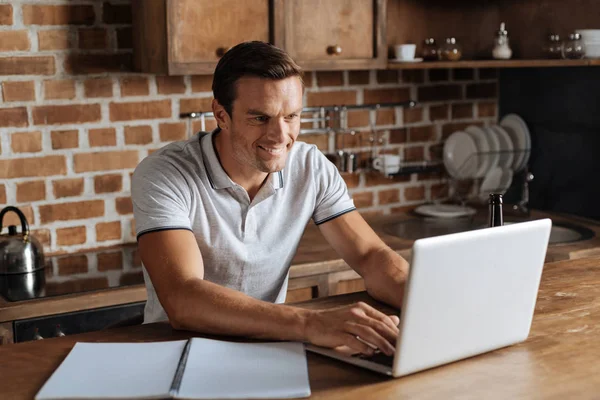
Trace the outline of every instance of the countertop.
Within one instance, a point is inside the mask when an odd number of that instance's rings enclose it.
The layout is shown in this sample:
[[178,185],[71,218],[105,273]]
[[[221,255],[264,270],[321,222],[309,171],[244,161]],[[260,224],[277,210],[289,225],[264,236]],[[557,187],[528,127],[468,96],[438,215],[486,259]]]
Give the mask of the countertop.
[[[138,277],[139,283],[117,288],[78,293],[17,302],[9,302],[0,297],[0,323],[15,320],[109,306],[147,300],[141,273]],[[309,276],[349,270],[350,269],[322,236],[317,226],[311,223],[307,227],[299,245],[290,270],[290,279],[300,278]],[[545,262],[600,256],[600,223],[591,220],[565,215],[533,211],[530,218],[541,218],[550,217],[556,222],[577,223],[594,231],[597,235],[591,239],[574,243],[556,244],[549,246]],[[367,216],[364,218],[385,243],[404,257],[410,261],[410,250],[414,241],[397,237],[387,233],[385,226],[397,222],[420,218],[410,213],[401,213],[390,215]]]
[[[600,257],[589,258],[548,263],[544,268],[531,331],[528,339],[522,343],[398,379],[390,378],[327,358],[309,353],[307,356],[312,399],[343,399],[348,400],[406,398],[438,399],[453,398],[492,399],[572,399],[597,399],[600,392],[600,291]],[[66,356],[76,342],[125,342],[175,340],[199,335],[184,331],[174,331],[168,324],[159,323],[121,328],[51,339],[0,346],[0,384],[2,397],[13,399],[31,399]],[[297,304],[302,307],[315,309],[338,306],[360,300],[365,301],[384,311],[391,310],[368,297],[365,292],[330,297]]]

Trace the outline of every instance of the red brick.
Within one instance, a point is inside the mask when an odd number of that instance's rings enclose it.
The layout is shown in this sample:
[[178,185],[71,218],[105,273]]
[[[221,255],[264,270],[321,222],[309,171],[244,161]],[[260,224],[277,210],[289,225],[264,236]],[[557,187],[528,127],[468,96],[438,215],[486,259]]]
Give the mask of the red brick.
[[391,207],[390,211],[393,214],[405,213],[413,211],[414,209],[418,207],[418,205],[408,205],[404,206],[401,206]]
[[449,118],[449,109],[450,109],[449,105],[445,104],[444,105],[440,105],[430,106],[429,109],[429,117],[431,122],[433,122],[439,120],[448,120]]
[[83,244],[87,241],[86,234],[86,226],[80,226],[78,227],[66,228],[62,228],[56,229],[57,240],[57,244],[66,246],[71,245]]
[[122,234],[121,229],[121,224],[118,220],[114,222],[110,222],[100,223],[96,224],[95,231],[96,229],[96,241],[100,242],[103,241],[113,240],[117,240],[121,239]]
[[89,98],[106,97],[113,97],[113,83],[111,78],[96,78],[94,79],[89,79],[84,82],[84,90],[85,96]]
[[44,95],[45,99],[72,99],[76,97],[75,84],[74,80],[66,79],[59,80],[48,80],[44,81]]
[[458,119],[473,118],[474,115],[473,110],[473,103],[465,103],[461,104],[452,104],[451,108],[452,114],[452,119]]
[[398,71],[394,70],[377,70],[376,77],[377,75],[377,82],[382,84],[389,83],[397,83],[398,81]]
[[0,204],[6,204],[7,200],[6,189],[4,184],[0,184]]
[[117,212],[121,215],[128,214],[132,214],[133,212],[132,202],[130,197],[121,197],[115,199],[115,204]]
[[187,128],[185,123],[181,122],[175,123],[161,123],[159,126],[159,136],[161,142],[182,140],[186,138],[187,134]]
[[430,126],[414,127],[410,127],[408,133],[409,142],[427,142],[436,140],[437,136],[436,129],[436,125],[428,125]]
[[129,76],[120,79],[121,96],[144,96],[149,95],[149,85],[147,77]]
[[46,291],[47,295],[54,295],[56,294],[61,295],[65,293],[74,293],[78,292],[105,289],[109,287],[108,278],[106,277],[100,277],[96,278],[81,278],[58,283],[56,282],[46,282]]
[[484,98],[497,98],[497,83],[495,82],[493,83],[483,83],[473,84],[467,85],[466,92],[467,98],[471,99]]
[[482,102],[477,105],[478,113],[477,112],[478,117],[495,117],[496,115],[497,104],[494,102]]
[[402,82],[405,83],[412,83],[416,84],[423,83],[424,81],[424,70],[418,70],[414,69],[416,70],[402,70]]
[[53,75],[55,72],[55,60],[53,56],[19,56],[17,57],[0,57],[0,75]]
[[481,122],[459,122],[461,123],[457,123],[445,124],[442,128],[442,140],[444,140],[454,132],[459,130],[463,130],[467,128],[467,127],[471,125],[481,126],[484,124]]
[[133,48],[133,30],[129,27],[123,28],[116,28],[117,42],[117,49],[129,49]]
[[96,122],[101,119],[101,109],[99,104],[70,104],[68,105],[43,106],[33,107],[33,120],[36,125],[69,124],[75,123]]
[[425,102],[436,101],[440,101],[457,100],[462,99],[463,95],[462,87],[459,85],[438,85],[434,86],[424,86],[418,88],[418,101]]
[[124,128],[125,144],[147,144],[152,142],[152,127],[147,125],[141,126],[127,126]]
[[38,31],[38,46],[39,50],[62,50],[69,49],[74,47],[74,42],[73,37],[69,29],[52,29],[50,30],[44,30]]
[[0,25],[12,25],[13,23],[13,9],[12,5],[8,4],[4,4],[0,5]]
[[131,150],[127,151],[116,151],[104,152],[86,153],[74,154],[74,171],[77,173],[95,171],[103,171],[127,169],[131,169],[136,167],[139,161],[139,154],[137,150]]
[[25,51],[30,50],[30,43],[27,30],[10,30],[8,31],[0,31],[0,51],[4,52],[15,51]]
[[107,24],[132,24],[132,17],[131,6],[128,4],[113,4],[110,2],[103,2],[103,22]]
[[381,205],[385,205],[393,203],[397,203],[400,202],[400,193],[399,189],[388,189],[386,190],[382,190],[378,192],[379,204]]
[[364,208],[373,206],[374,201],[374,197],[373,192],[363,192],[359,193],[354,193],[352,196],[353,201],[356,208]]
[[40,152],[42,149],[42,136],[40,131],[35,131],[31,132],[23,132],[13,133],[11,136],[11,147],[14,153],[23,153]]
[[182,76],[156,76],[157,92],[160,94],[178,94],[185,93],[186,87]]
[[110,103],[109,108],[110,116],[110,120],[114,121],[139,120],[144,119],[167,118],[172,116],[171,104],[171,100],[159,100],[155,101],[140,102],[124,103]]
[[349,78],[349,84],[352,85],[365,85],[369,84],[370,76],[370,71],[366,70],[364,71],[350,71],[348,72]]
[[[339,132],[336,136],[336,141],[335,146],[339,149],[343,149],[359,147],[368,143],[370,132],[361,132],[353,134],[349,133]],[[328,140],[328,136],[324,134],[319,134],[327,140]]]
[[132,71],[132,55],[129,53],[121,53],[117,54],[70,54],[65,57],[64,66],[66,72],[70,74],[87,74],[102,73],[117,72]]
[[363,103],[367,104],[388,103],[398,102],[402,102],[410,100],[410,88],[395,88],[391,89],[364,89],[364,98]]
[[403,111],[403,115],[404,123],[406,124],[422,122],[423,120],[423,108],[419,107],[416,107],[412,108],[405,108]]
[[201,112],[208,112],[212,111],[212,103],[213,97],[207,98],[198,98],[180,99],[180,113]]
[[[9,212],[5,214],[3,222],[3,226],[15,225],[18,226],[18,231],[21,232],[21,224],[20,219],[18,215],[12,212]],[[16,207],[24,214],[25,218],[30,226],[35,224],[33,209],[30,205],[24,206],[25,205],[20,205]]]
[[312,73],[309,71],[304,71],[301,78],[304,85],[304,87],[311,87],[313,86],[313,82]]
[[71,179],[66,179],[56,180],[52,182],[53,186],[53,193],[56,198],[73,197],[82,195],[84,190],[84,178],[73,178]]
[[0,160],[0,178],[9,179],[13,178],[28,177],[43,176],[62,175],[66,173],[66,161],[64,156],[60,155],[51,155],[51,156],[27,158],[8,159]]
[[345,182],[348,188],[357,188],[360,182],[360,178],[358,174],[345,173],[341,173],[341,175]]
[[35,90],[33,81],[6,81],[2,83],[3,98],[5,102],[20,101],[35,101]]
[[431,186],[431,199],[434,200],[448,197],[448,188],[449,190],[448,184],[443,183],[445,184],[435,184]]
[[16,192],[16,196],[17,202],[21,203],[28,202],[44,200],[46,197],[46,192],[45,183],[42,179],[37,181],[33,181],[23,182],[17,183]]
[[72,25],[83,24],[90,25],[94,23],[95,17],[93,6],[89,5],[33,5],[23,4],[23,22],[27,25]]
[[402,128],[400,129],[395,129],[391,130],[389,136],[389,140],[390,144],[396,144],[405,143],[407,140],[407,130],[406,128]]
[[365,185],[368,187],[372,186],[387,185],[395,185],[402,182],[407,182],[411,179],[410,175],[399,175],[391,177],[385,177],[382,173],[375,171],[365,173]]
[[36,238],[40,244],[46,248],[48,248],[51,244],[51,235],[49,230],[47,229],[37,229],[35,230],[30,230],[32,236]]
[[381,125],[391,125],[395,124],[395,110],[392,108],[385,108],[387,109],[382,109],[377,111],[376,114],[376,125],[380,126]]
[[17,107],[13,108],[0,108],[0,127],[23,127],[28,125],[28,121],[27,110],[25,107]]
[[103,217],[105,208],[103,200],[89,200],[87,201],[73,202],[45,205],[41,205],[39,208],[41,223],[45,223],[57,221],[85,219],[97,217]]
[[88,260],[86,255],[70,255],[63,258],[58,258],[58,269],[59,275],[71,275],[79,273],[84,273],[88,271]]
[[437,82],[448,81],[449,79],[449,70],[445,69],[430,69],[428,72],[430,82]]
[[212,92],[212,87],[213,75],[196,75],[191,77],[192,92]]
[[107,174],[107,175],[94,176],[94,183],[95,193],[105,193],[118,192],[122,190],[122,174]]
[[370,122],[370,110],[349,110],[347,113],[347,124],[349,128],[361,127],[365,127],[369,126]]
[[411,146],[413,147],[408,147],[404,148],[404,161],[409,162],[422,161],[425,159],[424,146]]
[[414,186],[412,187],[408,187],[404,188],[404,198],[408,201],[414,201],[425,200],[425,187],[423,186]]
[[88,50],[95,49],[106,49],[108,44],[107,31],[103,28],[85,28],[83,29],[79,29],[78,35],[79,41],[79,48]]
[[51,134],[52,149],[60,149],[75,148],[79,147],[78,130],[64,130],[62,131],[52,131]]
[[298,141],[306,142],[307,143],[316,145],[319,150],[326,152],[328,149],[328,139],[327,135],[321,134],[303,134],[298,137]]
[[343,86],[343,71],[317,71],[316,74],[317,80],[317,84],[319,87],[336,86]]
[[116,146],[116,132],[114,128],[101,128],[99,129],[90,129],[88,132],[88,139],[90,147],[112,146]]
[[117,270],[123,269],[123,264],[122,253],[120,250],[115,252],[98,253],[97,258],[97,265],[98,271]]
[[356,91],[352,90],[346,91],[317,92],[307,93],[307,106],[310,107],[323,106],[346,105],[353,105],[357,104],[356,95]]

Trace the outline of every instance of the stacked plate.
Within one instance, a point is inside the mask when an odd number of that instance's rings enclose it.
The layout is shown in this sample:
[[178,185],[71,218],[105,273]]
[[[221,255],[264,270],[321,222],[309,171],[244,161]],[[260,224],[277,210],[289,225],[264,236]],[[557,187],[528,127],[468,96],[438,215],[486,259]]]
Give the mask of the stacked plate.
[[480,194],[487,198],[488,193],[506,191],[512,182],[513,173],[523,170],[526,166],[530,156],[531,142],[530,131],[522,118],[515,114],[510,114],[502,118],[499,124],[487,127],[469,126],[463,131],[454,132],[445,142],[443,154],[444,164],[450,176],[456,179],[464,179],[483,178]]
[[586,58],[600,58],[600,29],[583,29],[575,31],[580,34],[581,34],[585,47]]

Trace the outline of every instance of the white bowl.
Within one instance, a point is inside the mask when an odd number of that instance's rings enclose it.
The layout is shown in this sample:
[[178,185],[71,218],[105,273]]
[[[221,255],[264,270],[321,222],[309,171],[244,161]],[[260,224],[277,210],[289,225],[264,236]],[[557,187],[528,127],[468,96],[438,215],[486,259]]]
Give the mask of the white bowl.
[[577,33],[581,34],[583,41],[587,43],[588,42],[592,43],[593,42],[600,42],[600,29],[584,29],[580,30],[576,30],[576,34]]
[[585,51],[587,59],[588,58],[600,58],[600,43],[596,44],[586,44]]

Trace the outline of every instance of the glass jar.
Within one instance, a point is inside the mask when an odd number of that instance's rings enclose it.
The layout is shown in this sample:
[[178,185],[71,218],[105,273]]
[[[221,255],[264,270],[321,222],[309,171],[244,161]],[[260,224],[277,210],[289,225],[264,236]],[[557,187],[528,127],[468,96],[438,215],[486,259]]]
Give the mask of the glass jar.
[[437,44],[434,38],[428,38],[424,40],[423,45],[421,51],[421,55],[424,61],[434,61],[438,59],[438,49]]
[[585,47],[581,35],[578,33],[573,33],[569,35],[569,39],[564,41],[562,48],[562,55],[564,59],[582,59],[585,55]]
[[457,61],[461,59],[462,53],[462,49],[460,45],[459,45],[454,37],[451,37],[446,39],[445,43],[440,47],[438,54],[439,59],[443,61]]
[[553,59],[558,59],[562,58],[562,45],[560,37],[558,34],[550,34],[547,40],[543,49],[543,52],[546,58]]

